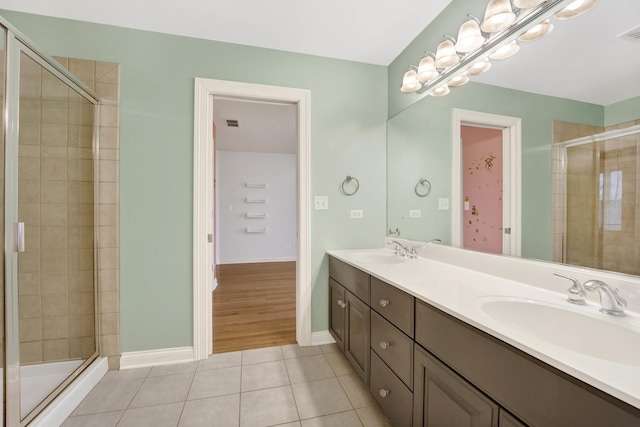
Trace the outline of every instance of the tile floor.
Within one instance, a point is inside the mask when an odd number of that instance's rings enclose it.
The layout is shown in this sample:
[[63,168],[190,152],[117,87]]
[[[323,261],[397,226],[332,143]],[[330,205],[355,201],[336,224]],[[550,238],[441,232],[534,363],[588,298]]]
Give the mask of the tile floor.
[[199,362],[108,372],[65,422],[62,427],[159,427],[226,426],[257,427],[261,426],[308,427],[392,426],[336,344],[303,348],[293,345],[218,354]]

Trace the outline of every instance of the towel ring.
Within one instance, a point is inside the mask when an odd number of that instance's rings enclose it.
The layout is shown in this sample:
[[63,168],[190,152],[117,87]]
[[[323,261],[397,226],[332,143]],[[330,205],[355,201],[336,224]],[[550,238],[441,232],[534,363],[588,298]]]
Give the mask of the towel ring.
[[[431,188],[431,184],[428,180],[424,178],[420,178],[417,183],[414,190],[416,195],[420,197],[425,197],[430,194]],[[419,189],[419,185],[420,186],[427,188],[421,192]]]
[[[358,192],[359,186],[359,182],[356,178],[351,176],[347,176],[345,180],[342,182],[341,187],[341,191],[344,195],[351,196]],[[345,188],[345,184],[351,183],[351,181],[355,181],[355,189],[351,192],[346,191]]]

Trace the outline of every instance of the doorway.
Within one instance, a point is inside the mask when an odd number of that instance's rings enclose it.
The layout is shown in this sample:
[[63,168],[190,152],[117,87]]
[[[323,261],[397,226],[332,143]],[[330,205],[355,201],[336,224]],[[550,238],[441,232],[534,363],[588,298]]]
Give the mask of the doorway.
[[517,118],[457,109],[453,109],[452,190],[452,245],[485,252],[520,256],[521,250],[521,153],[521,120]]
[[306,346],[311,344],[311,337],[310,204],[310,94],[308,90],[209,79],[195,78],[194,129],[194,252],[194,360],[205,360],[212,352],[212,292],[215,285],[214,272],[214,214],[213,185],[214,179],[213,106],[215,97],[293,104],[297,106],[297,139],[298,143],[296,159],[297,186],[296,233],[297,243],[296,266],[296,340],[299,345]]
[[213,353],[218,353],[291,344],[296,342],[295,316],[296,302],[296,199],[297,177],[296,169],[297,137],[297,105],[214,96],[213,103],[215,170],[214,188],[215,220],[215,258],[217,286],[213,294]]

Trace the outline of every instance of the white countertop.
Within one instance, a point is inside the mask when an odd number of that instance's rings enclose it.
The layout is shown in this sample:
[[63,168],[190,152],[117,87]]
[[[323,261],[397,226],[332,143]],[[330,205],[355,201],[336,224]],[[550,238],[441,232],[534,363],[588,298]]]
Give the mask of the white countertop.
[[[385,249],[365,250],[329,250],[330,255],[358,268],[475,327],[635,407],[640,408],[640,339],[626,339],[616,340],[615,333],[622,327],[640,335],[640,314],[627,310],[625,317],[617,318],[599,312],[600,304],[591,300],[584,307],[568,303],[566,293],[555,292],[528,282],[525,274],[521,282],[422,257],[415,259],[403,258],[403,262],[395,264],[379,264],[361,261],[363,253],[392,255],[392,251]],[[526,325],[522,326],[512,323],[498,321],[484,312],[480,307],[481,302],[494,299],[509,299],[541,302],[546,306],[560,308],[591,317],[588,323],[598,325],[597,331],[587,324],[583,329],[573,326],[566,333],[567,337],[580,344],[581,351],[570,350],[557,341],[564,336],[563,325],[558,325],[555,342],[530,331]],[[616,361],[606,360],[598,354],[604,348],[594,335],[599,334],[618,345]],[[551,282],[553,271],[563,271],[562,267],[549,263],[549,277]],[[531,323],[545,320],[531,316]],[[512,265],[510,275],[515,274]],[[516,315],[528,316],[524,312]]]

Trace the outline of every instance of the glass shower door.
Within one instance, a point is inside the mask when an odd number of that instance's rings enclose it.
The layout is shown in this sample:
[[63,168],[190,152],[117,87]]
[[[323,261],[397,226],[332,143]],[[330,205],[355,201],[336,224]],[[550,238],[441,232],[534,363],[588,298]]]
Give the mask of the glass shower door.
[[[4,414],[4,395],[5,385],[4,381],[5,365],[5,297],[4,293],[5,287],[5,273],[4,262],[0,262],[0,280],[2,288],[0,290],[0,375],[2,383],[0,390],[0,413]],[[4,242],[4,229],[5,231],[4,220],[4,177],[5,149],[4,114],[0,114],[0,121],[2,132],[0,135],[0,223],[0,241]],[[0,100],[4,107],[5,69],[5,56],[6,48],[5,44],[6,38],[6,29],[0,26]],[[0,427],[3,426],[3,416],[0,420]]]
[[19,62],[19,70],[10,68],[13,80],[9,82],[13,97],[9,109],[15,116],[9,133],[7,159],[12,155],[13,161],[7,161],[7,221],[11,220],[11,242],[5,244],[8,273],[7,294],[11,299],[11,313],[7,313],[8,331],[11,335],[7,345],[7,422],[9,427],[26,425],[86,366],[97,356],[95,249],[94,139],[96,105],[43,59],[19,42],[13,41],[19,53],[12,53],[11,60]]

